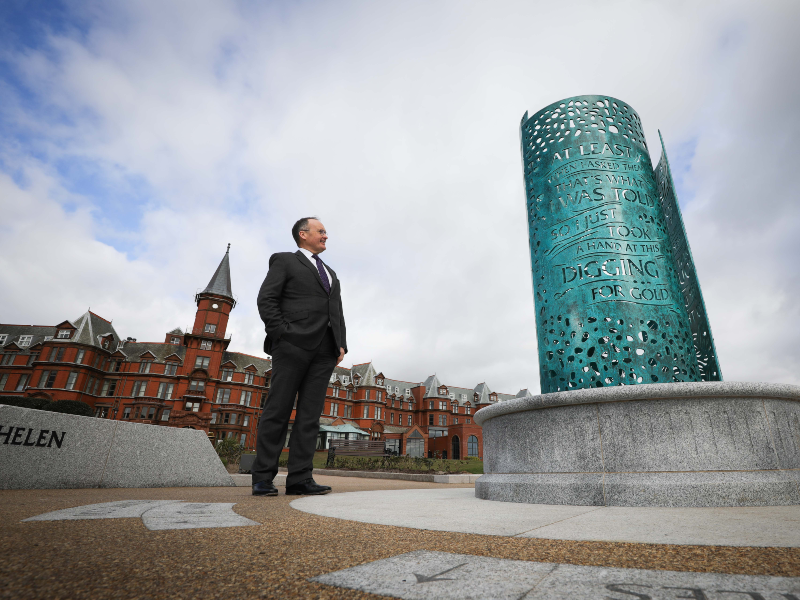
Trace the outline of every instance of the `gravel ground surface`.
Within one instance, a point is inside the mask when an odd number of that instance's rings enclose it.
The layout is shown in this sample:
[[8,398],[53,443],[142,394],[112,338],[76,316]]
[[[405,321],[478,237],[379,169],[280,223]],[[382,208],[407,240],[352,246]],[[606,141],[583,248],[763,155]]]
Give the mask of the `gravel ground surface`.
[[[174,488],[166,489],[60,490],[0,491],[0,599],[167,598],[205,599],[274,598],[378,598],[373,595],[307,582],[310,577],[419,549],[522,560],[613,567],[800,577],[800,549],[707,547],[540,540],[426,531],[360,523],[316,516],[295,510],[288,505],[296,496],[253,498],[248,488]],[[19,522],[25,518],[75,506],[132,499],[163,500],[167,499],[194,502],[235,502],[234,512],[263,524],[259,527],[149,531],[138,518],[102,520]],[[452,488],[444,485],[388,480],[317,476],[317,482],[333,486],[335,492],[387,489]]]

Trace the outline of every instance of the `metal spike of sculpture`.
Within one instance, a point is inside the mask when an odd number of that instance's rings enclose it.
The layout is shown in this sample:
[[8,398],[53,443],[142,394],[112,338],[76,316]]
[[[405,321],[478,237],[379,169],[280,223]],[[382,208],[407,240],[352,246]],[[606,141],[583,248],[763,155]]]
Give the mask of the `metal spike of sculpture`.
[[541,388],[543,393],[585,388],[649,383],[715,381],[722,380],[699,284],[676,198],[665,150],[657,167],[653,169],[638,114],[624,102],[607,96],[578,96],[557,102],[522,120],[520,130],[526,192],[533,285],[537,319]]

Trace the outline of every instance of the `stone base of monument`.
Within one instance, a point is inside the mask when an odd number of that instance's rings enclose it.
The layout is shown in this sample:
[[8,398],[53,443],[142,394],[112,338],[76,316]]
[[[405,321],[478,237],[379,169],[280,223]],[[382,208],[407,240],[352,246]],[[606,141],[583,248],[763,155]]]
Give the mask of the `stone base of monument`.
[[608,506],[709,507],[800,505],[800,386],[761,383],[705,382],[621,386],[553,393],[506,401],[478,411],[474,420],[483,426],[484,475],[476,481],[475,493],[477,498],[522,503]]
[[138,424],[0,405],[0,489],[109,488],[188,487],[235,486],[232,479],[220,461],[205,432],[197,430]]

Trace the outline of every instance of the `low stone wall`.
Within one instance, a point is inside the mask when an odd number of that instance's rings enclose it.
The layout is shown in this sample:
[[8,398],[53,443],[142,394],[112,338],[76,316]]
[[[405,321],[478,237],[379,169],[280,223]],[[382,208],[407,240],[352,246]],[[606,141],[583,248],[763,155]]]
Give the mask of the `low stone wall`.
[[800,386],[762,383],[712,382],[639,385],[553,393],[499,403],[476,412],[475,421],[483,426],[485,475],[476,481],[476,496],[483,499],[548,504],[627,506],[755,506],[800,504]]
[[234,486],[233,482],[203,431],[132,423],[0,405],[0,489],[49,489],[62,488],[193,487]]

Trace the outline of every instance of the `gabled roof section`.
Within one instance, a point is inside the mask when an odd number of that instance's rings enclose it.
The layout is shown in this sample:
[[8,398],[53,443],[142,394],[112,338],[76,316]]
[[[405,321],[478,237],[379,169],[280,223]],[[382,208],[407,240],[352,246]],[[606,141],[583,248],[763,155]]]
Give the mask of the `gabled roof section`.
[[524,398],[531,397],[533,396],[530,391],[526,388],[521,390],[513,397],[518,398]]
[[425,389],[424,397],[439,397],[438,389],[441,387],[441,383],[436,375],[432,375],[427,378],[423,384]]
[[[51,340],[56,333],[56,328],[52,326],[18,325],[4,324],[0,324],[0,334],[5,335],[5,342],[0,345],[4,347],[13,342],[17,342],[17,347],[27,350],[34,346],[43,342],[49,337]],[[31,336],[30,342],[24,346],[20,346],[19,341],[20,336]]]
[[474,393],[478,395],[477,402],[479,404],[490,403],[491,401],[488,395],[492,392],[488,385],[484,382],[477,385],[474,389]]
[[114,329],[112,324],[108,321],[89,311],[88,311],[75,320],[70,322],[77,328],[75,332],[69,341],[73,343],[79,343],[97,347],[101,347],[100,338],[105,336],[111,334],[116,342],[120,342],[120,337]]
[[228,244],[228,248],[222,260],[216,270],[209,283],[201,294],[212,294],[229,298],[233,301],[229,261],[229,254],[230,244]]
[[176,328],[168,332],[168,334],[173,335],[171,334],[178,335],[183,335],[183,331],[180,328],[176,327]]
[[263,374],[272,368],[272,361],[267,359],[241,353],[231,352],[223,351],[222,364],[233,363],[236,372],[243,372],[245,368],[252,365],[256,368],[258,372]]
[[138,362],[143,358],[152,360],[157,363],[163,363],[167,357],[171,358],[175,357],[182,362],[186,354],[186,347],[181,345],[150,342],[126,342],[121,351],[127,356],[129,361],[134,362]]
[[372,362],[356,365],[352,367],[353,376],[358,375],[360,376],[359,383],[360,386],[375,386],[375,377],[377,373],[373,366]]

